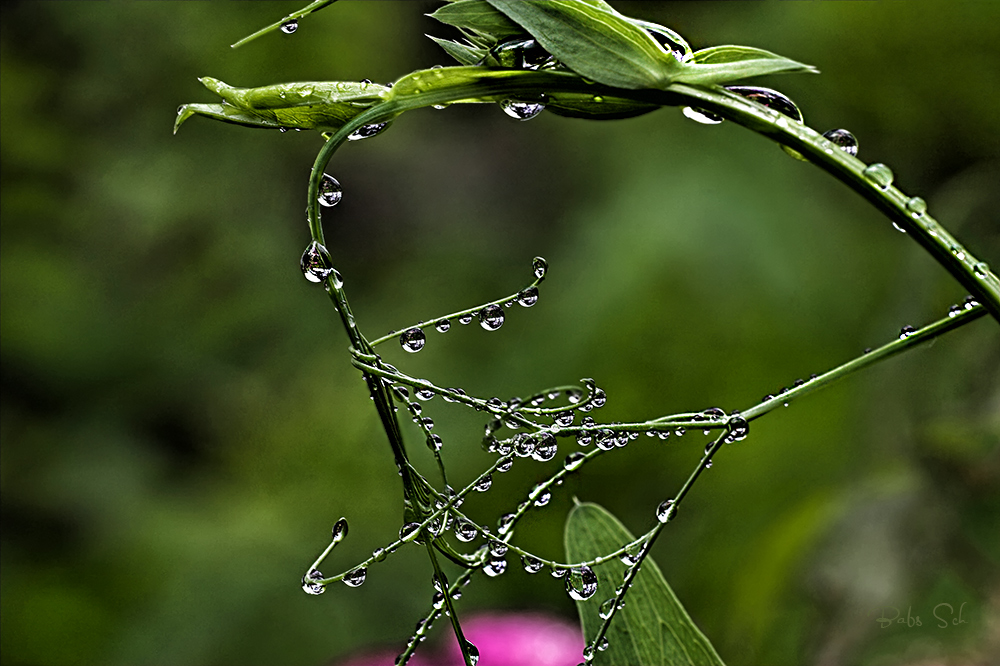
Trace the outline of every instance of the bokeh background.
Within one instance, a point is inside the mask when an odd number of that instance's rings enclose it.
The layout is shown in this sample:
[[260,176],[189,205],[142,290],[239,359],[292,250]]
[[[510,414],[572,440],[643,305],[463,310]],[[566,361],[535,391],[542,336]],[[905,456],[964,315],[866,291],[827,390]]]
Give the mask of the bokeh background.
[[[399,485],[385,439],[324,293],[302,279],[297,260],[308,239],[303,211],[307,174],[320,143],[316,134],[252,130],[196,118],[171,137],[175,109],[183,102],[214,101],[195,79],[206,74],[243,87],[293,80],[393,80],[412,70],[450,62],[423,34],[453,34],[424,15],[435,3],[342,2],[305,21],[295,35],[274,34],[233,52],[227,45],[298,7],[300,3],[21,3],[4,5],[2,27],[2,226],[2,449],[2,663],[7,664],[325,664],[367,650],[401,646],[431,600],[430,569],[420,549],[410,547],[372,570],[361,589],[333,586],[322,598],[303,595],[298,580],[343,514],[352,530],[324,569],[343,570],[392,539],[401,521]],[[551,116],[518,123],[492,105],[409,113],[381,136],[346,146],[329,167],[346,189],[342,205],[325,212],[327,235],[362,328],[369,336],[514,292],[529,281],[531,257],[546,256],[551,270],[534,309],[514,308],[498,333],[457,325],[413,356],[388,348],[386,360],[439,384],[504,398],[593,376],[609,396],[603,420],[630,420],[707,407],[744,408],[802,376],[821,372],[942,313],[966,294],[938,265],[845,187],[736,125],[699,126],[671,108],[626,121],[592,122]],[[996,664],[1000,646],[1000,340],[996,322],[984,319],[753,423],[750,438],[723,451],[655,549],[655,558],[700,626],[729,664]],[[903,191],[926,198],[932,212],[982,259],[1000,266],[1000,131],[1000,5],[994,3],[620,2],[619,10],[676,28],[697,48],[730,42],[761,47],[819,66],[823,74],[758,79],[789,94],[819,131],[843,126],[859,137],[862,159],[889,163]],[[651,527],[654,508],[686,479],[707,438],[693,432],[666,444],[642,438],[575,478],[518,530],[521,544],[560,558],[562,525],[573,498],[603,503],[637,533]],[[558,580],[525,575],[513,559],[506,575],[469,586],[461,608],[576,615]],[[424,407],[437,424],[453,479],[466,481],[491,459],[479,447],[483,419],[436,399]],[[521,499],[545,469],[522,463],[465,507],[488,523]],[[876,622],[894,609],[922,619],[920,627]]]

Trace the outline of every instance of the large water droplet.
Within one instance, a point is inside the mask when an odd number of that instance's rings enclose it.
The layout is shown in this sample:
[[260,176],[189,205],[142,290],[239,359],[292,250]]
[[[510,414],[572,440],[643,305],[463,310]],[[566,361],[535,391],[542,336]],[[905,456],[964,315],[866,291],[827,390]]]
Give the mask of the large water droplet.
[[609,642],[607,637],[603,637],[600,642],[597,646],[597,650],[602,652],[607,650],[609,646]]
[[574,471],[582,465],[586,455],[578,450],[567,455],[563,464],[564,468],[568,471]]
[[333,272],[332,259],[324,246],[313,240],[303,253],[300,260],[300,266],[304,276],[309,282],[319,283],[324,281]]
[[470,641],[466,640],[465,643],[466,652],[468,655],[471,666],[477,666],[480,659],[480,654],[478,648]]
[[748,436],[749,430],[749,425],[746,419],[738,415],[731,416],[727,424],[729,431],[724,441],[730,443],[743,440]]
[[505,559],[493,559],[482,568],[485,574],[491,577],[496,577],[502,574],[506,571],[507,563]]
[[709,125],[713,125],[722,123],[724,119],[719,115],[706,110],[693,107],[687,106],[682,108],[682,112],[684,116],[699,123]]
[[280,27],[281,31],[286,34],[291,34],[297,31],[298,27],[298,23],[297,19],[293,19],[283,23]]
[[892,184],[894,176],[893,172],[887,165],[880,163],[874,163],[865,168],[862,174],[869,182],[883,190],[885,190]]
[[334,525],[332,529],[332,543],[338,543],[348,534],[348,523],[346,518],[341,517]]
[[328,174],[324,174],[319,187],[319,194],[318,199],[320,204],[326,207],[333,207],[341,201],[343,192],[340,183],[333,177]]
[[479,320],[483,329],[490,331],[494,331],[498,329],[503,325],[505,316],[502,307],[492,304],[485,307],[479,314]]
[[780,113],[797,122],[802,122],[802,114],[793,101],[783,94],[773,89],[751,86],[728,86],[726,89]]
[[504,112],[511,117],[523,121],[532,119],[541,113],[545,108],[544,104],[538,102],[524,101],[512,99],[502,100],[500,105]]
[[522,564],[525,571],[530,574],[534,574],[541,570],[544,565],[541,561],[529,555],[525,555],[521,557]]
[[557,452],[557,443],[555,437],[551,434],[545,432],[538,441],[531,455],[534,460],[541,462],[547,462],[553,459]]
[[449,319],[445,319],[435,324],[435,328],[438,332],[443,333],[447,332],[451,328],[451,323]]
[[342,580],[344,584],[350,587],[358,587],[364,583],[366,579],[367,571],[366,567],[361,567],[348,573]]
[[598,431],[595,435],[594,440],[595,445],[600,449],[604,451],[610,451],[615,447],[616,439],[613,431],[606,429]]
[[433,390],[425,388],[420,388],[415,390],[415,396],[419,399],[423,401],[427,401],[432,399],[435,394]]
[[923,216],[927,209],[927,204],[921,197],[913,197],[908,199],[905,205],[907,211],[915,218]]
[[537,287],[532,286],[525,289],[520,292],[517,297],[518,303],[524,307],[531,307],[537,302],[539,295]]
[[508,551],[509,547],[505,542],[497,539],[490,539],[488,543],[488,548],[491,555],[495,558],[503,557]]
[[852,156],[857,156],[859,145],[855,136],[850,132],[844,129],[834,129],[824,133],[823,137],[837,146],[846,153]]
[[475,539],[478,534],[478,531],[476,527],[471,521],[461,520],[456,523],[454,530],[457,539],[462,542],[467,543]]
[[378,134],[385,130],[389,124],[388,122],[383,122],[379,123],[364,125],[356,130],[348,136],[348,140],[353,141],[369,138]]
[[538,494],[534,501],[534,505],[537,507],[542,507],[548,504],[552,497],[551,492],[546,490]]
[[525,434],[519,434],[515,436],[514,443],[514,452],[519,457],[528,457],[533,453],[537,445],[537,440]]
[[487,475],[477,481],[473,487],[476,491],[481,492],[486,492],[491,487],[492,481],[492,475]]
[[408,352],[415,353],[423,349],[426,343],[426,337],[423,331],[419,328],[413,327],[403,332],[399,338],[402,348]]
[[545,277],[548,267],[547,261],[542,257],[534,257],[532,264],[532,269],[536,279],[541,279]]
[[676,515],[677,510],[673,499],[668,499],[659,505],[656,511],[657,520],[661,523],[666,523]]
[[314,569],[302,578],[302,588],[305,593],[312,595],[316,595],[323,594],[326,590],[325,586],[315,581],[323,580],[324,576],[319,570]]
[[596,593],[598,586],[598,581],[596,576],[589,566],[584,565],[578,568],[571,569],[566,579],[566,589],[569,596],[576,601],[584,601],[590,598]]
[[594,408],[599,408],[603,407],[606,403],[607,397],[605,392],[601,389],[595,387],[592,393],[591,402]]

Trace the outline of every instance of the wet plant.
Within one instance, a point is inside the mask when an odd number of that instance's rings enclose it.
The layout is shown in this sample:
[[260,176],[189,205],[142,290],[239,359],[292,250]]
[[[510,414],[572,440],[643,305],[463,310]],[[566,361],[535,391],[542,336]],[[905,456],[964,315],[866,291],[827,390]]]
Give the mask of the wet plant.
[[[325,141],[312,167],[307,194],[308,244],[299,261],[306,280],[323,286],[349,338],[352,362],[366,383],[401,476],[403,511],[399,534],[338,575],[325,575],[319,568],[348,533],[347,519],[336,520],[329,543],[302,576],[302,590],[317,596],[333,583],[362,586],[370,569],[408,543],[426,550],[434,588],[429,608],[396,661],[404,664],[443,615],[450,622],[467,665],[478,662],[479,650],[464,637],[456,602],[474,576],[498,577],[515,561],[532,575],[547,571],[577,604],[586,641],[583,663],[722,663],[714,648],[690,619],[648,554],[659,536],[677,516],[687,495],[724,448],[748,438],[752,421],[842,378],[987,315],[1000,322],[1000,279],[932,217],[924,200],[898,190],[889,166],[859,160],[858,140],[845,128],[820,132],[806,125],[797,104],[777,90],[734,83],[762,74],[815,72],[815,68],[757,48],[721,45],[694,51],[681,35],[666,27],[622,15],[602,0],[460,0],[444,5],[430,16],[459,31],[461,40],[432,39],[460,65],[415,71],[385,86],[368,81],[284,83],[246,90],[206,77],[200,81],[223,100],[219,103],[186,104],[179,109],[174,131],[194,114],[255,128],[317,130]],[[897,338],[807,380],[800,379],[744,409],[675,413],[644,421],[607,423],[595,416],[608,398],[592,379],[543,389],[523,398],[477,396],[412,375],[384,361],[378,347],[388,343],[415,354],[455,324],[477,323],[488,332],[500,329],[507,318],[536,303],[550,267],[543,257],[534,257],[522,288],[491,301],[405,325],[378,338],[366,336],[352,311],[345,284],[324,237],[320,210],[338,205],[343,195],[339,182],[325,171],[336,150],[347,142],[378,136],[407,111],[463,103],[496,104],[514,119],[529,120],[544,112],[575,118],[615,120],[674,106],[693,121],[709,125],[729,121],[773,139],[788,155],[821,168],[865,198],[934,257],[972,295],[924,327],[904,326]],[[663,440],[682,437],[688,429],[714,435],[683,485],[649,510],[650,529],[636,538],[605,510],[593,504],[579,504],[567,518],[564,561],[549,560],[522,547],[515,538],[517,524],[528,512],[545,508],[568,476],[644,436]],[[450,479],[445,462],[447,447],[428,414],[437,398],[484,414],[483,448],[489,461],[474,479]],[[523,501],[487,517],[470,515],[461,509],[467,496],[490,491],[493,477],[517,465],[551,462],[563,446],[563,465],[525,492]],[[403,440],[400,416],[412,419],[437,464],[433,474],[422,473],[412,463]],[[300,20],[332,3],[321,0],[281,19],[233,46],[274,31],[294,33]],[[461,573],[449,579],[440,558],[459,566]]]

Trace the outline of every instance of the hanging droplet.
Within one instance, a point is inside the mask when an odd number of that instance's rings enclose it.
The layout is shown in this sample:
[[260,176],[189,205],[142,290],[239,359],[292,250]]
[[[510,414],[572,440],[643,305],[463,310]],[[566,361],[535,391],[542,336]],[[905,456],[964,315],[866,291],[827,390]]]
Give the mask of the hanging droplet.
[[480,659],[480,654],[478,648],[470,641],[466,640],[465,643],[466,652],[468,655],[471,666],[477,666]]
[[507,565],[506,559],[493,559],[482,568],[485,574],[491,577],[497,577],[505,572]]
[[606,403],[607,397],[605,392],[601,389],[595,387],[593,391],[590,403],[596,408],[602,408]]
[[824,133],[823,137],[837,146],[846,153],[852,156],[857,156],[859,145],[857,140],[852,133],[844,129],[834,129]]
[[803,118],[801,112],[792,100],[783,94],[773,89],[753,86],[729,86],[725,89],[749,99],[786,116],[797,122],[802,122]]
[[547,462],[552,460],[555,456],[557,452],[557,443],[555,437],[549,433],[544,433],[538,441],[531,455],[534,460],[541,462]]
[[390,122],[386,122],[376,123],[364,125],[353,132],[348,137],[348,141],[354,141],[372,137],[384,131],[388,126]]
[[642,550],[641,546],[632,546],[621,554],[620,559],[627,567],[635,566],[640,560],[640,555]]
[[367,571],[366,567],[361,567],[348,573],[342,580],[344,584],[350,587],[358,587],[364,583],[366,579]]
[[509,547],[505,542],[495,539],[490,539],[488,543],[488,548],[491,555],[495,558],[503,557],[508,551]]
[[426,343],[426,337],[424,333],[420,328],[412,327],[403,332],[399,339],[402,347],[406,352],[416,353],[423,349]]
[[443,445],[443,440],[439,435],[435,434],[431,434],[427,439],[428,446],[435,452],[439,452]]
[[551,570],[550,575],[554,578],[560,579],[566,577],[569,571],[568,569],[564,568],[557,567],[553,567],[552,572]]
[[568,454],[563,463],[564,468],[568,471],[574,471],[582,465],[586,456],[583,452],[575,451]]
[[981,279],[986,278],[990,270],[988,264],[985,262],[978,262],[973,268],[975,275]]
[[593,439],[591,433],[588,431],[582,431],[577,434],[576,439],[578,445],[582,447],[588,446],[592,443]]
[[399,538],[404,541],[408,539],[413,535],[416,534],[420,527],[420,524],[415,522],[411,522],[403,525],[399,531]]
[[584,601],[590,598],[596,593],[598,586],[598,580],[592,569],[588,566],[584,565],[578,568],[571,569],[566,579],[566,589],[569,596],[576,601]]
[[510,531],[512,525],[515,518],[515,513],[506,513],[498,521],[498,532],[503,535]]
[[339,543],[348,534],[348,523],[345,517],[341,517],[334,525],[332,529],[332,543]]
[[521,121],[529,120],[540,114],[545,108],[544,104],[537,102],[524,101],[512,99],[508,99],[500,102],[500,106],[507,115]]
[[552,496],[550,491],[544,491],[537,496],[534,501],[534,505],[537,507],[542,507],[547,505],[551,499]]
[[445,319],[435,324],[435,328],[438,332],[443,333],[447,332],[451,328],[451,323],[449,319]]
[[323,574],[318,570],[314,569],[302,578],[302,588],[305,593],[312,595],[316,595],[323,594],[326,590],[325,586],[317,582],[324,578]]
[[324,174],[319,187],[319,194],[318,199],[320,204],[326,207],[333,207],[341,201],[343,192],[340,183],[333,177],[328,174]]
[[465,520],[461,520],[455,524],[454,531],[457,539],[462,542],[467,543],[475,539],[478,534],[478,531],[474,523]]
[[912,197],[906,201],[905,208],[915,219],[923,216],[927,209],[927,204],[921,197]]
[[915,333],[916,329],[911,325],[906,325],[901,328],[899,335],[899,339],[903,340],[909,337]]
[[537,287],[533,286],[521,291],[518,295],[517,300],[520,305],[524,307],[531,307],[537,302],[539,295]]
[[701,109],[694,107],[686,106],[681,109],[684,116],[701,124],[713,125],[722,123],[724,119],[717,114]]
[[425,388],[415,389],[415,396],[419,399],[423,401],[427,401],[433,398],[435,394],[433,390]]
[[749,430],[749,425],[746,419],[738,415],[731,416],[727,424],[729,431],[724,441],[730,443],[743,440],[748,436]]
[[676,510],[675,501],[672,499],[668,499],[659,505],[656,511],[657,520],[661,523],[666,523],[676,515]]
[[962,311],[962,307],[954,303],[948,310],[948,317],[952,318],[958,315]]
[[491,487],[492,481],[492,475],[486,475],[477,481],[473,487],[476,491],[481,492],[486,492]]
[[508,471],[511,467],[513,463],[513,458],[507,459],[499,463],[496,468],[496,472],[504,473]]
[[503,325],[505,317],[502,307],[492,304],[485,307],[479,314],[479,321],[483,329],[490,331],[494,331],[498,329]]
[[869,182],[883,190],[885,190],[892,184],[894,177],[892,170],[886,165],[881,163],[874,163],[865,168],[862,174]]
[[529,555],[525,555],[520,558],[524,569],[529,574],[535,574],[543,568],[543,562]]
[[514,452],[519,457],[528,457],[533,453],[537,445],[537,440],[525,434],[517,434],[514,439]]
[[553,415],[553,420],[555,424],[561,427],[568,427],[574,422],[575,412],[572,410],[568,410]]
[[281,24],[280,29],[283,33],[287,34],[291,34],[297,31],[298,27],[298,23],[297,19],[293,19]]
[[615,448],[615,439],[614,432],[608,429],[604,429],[597,432],[594,438],[594,442],[597,447],[603,451],[609,451]]
[[611,597],[604,601],[601,605],[598,613],[600,618],[605,620],[609,618],[614,610],[615,606],[615,598]]
[[324,246],[313,240],[303,253],[300,260],[300,266],[304,276],[309,282],[319,283],[324,281],[333,272],[332,259]]
[[532,264],[532,269],[536,279],[541,279],[545,277],[548,267],[547,261],[542,257],[534,257]]
[[469,324],[472,320],[472,314],[464,314],[466,315],[461,315],[459,318],[459,322],[464,325],[465,325]]

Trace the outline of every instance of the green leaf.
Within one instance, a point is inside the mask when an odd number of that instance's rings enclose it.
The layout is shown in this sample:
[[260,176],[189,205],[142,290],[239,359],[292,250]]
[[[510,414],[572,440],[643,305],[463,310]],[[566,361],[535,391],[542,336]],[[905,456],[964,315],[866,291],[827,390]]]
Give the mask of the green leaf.
[[600,96],[584,93],[560,93],[548,93],[545,104],[546,110],[559,116],[600,120],[607,120],[629,118],[645,114],[661,107],[657,104],[638,102],[608,95]]
[[387,98],[389,90],[386,86],[360,82],[306,82],[279,84],[255,88],[236,88],[216,79],[205,77],[199,80],[223,99],[223,104],[190,104],[182,106],[175,121],[174,132],[191,116],[200,115],[223,121],[252,127],[314,129],[322,131],[335,131],[363,111]]
[[466,45],[453,41],[441,39],[433,36],[426,35],[442,48],[449,55],[461,64],[468,66],[473,66],[480,62],[487,54],[487,50]]
[[570,69],[587,78],[606,85],[628,89],[665,88],[681,68],[680,63],[668,53],[644,30],[615,12],[606,11],[597,5],[577,0],[487,0],[492,5],[522,26],[547,50]]
[[701,85],[718,84],[751,77],[777,73],[798,72],[819,73],[816,68],[761,49],[743,46],[726,45],[707,48],[695,52],[690,62],[685,64],[681,73],[675,78],[678,82]]
[[428,16],[448,25],[473,31],[479,34],[491,36],[495,42],[506,38],[524,34],[526,32],[519,25],[511,20],[484,0],[457,0],[438,9]]
[[[616,613],[606,635],[609,642],[608,650],[595,652],[594,666],[627,664],[631,666],[696,665],[722,666],[723,662],[710,643],[693,622],[670,588],[656,564],[647,556],[626,596],[624,607]],[[597,504],[587,503],[575,506],[567,520],[565,531],[566,556],[569,562],[587,561],[614,551],[635,538],[613,515]],[[617,559],[593,568],[598,577],[598,592],[590,600],[576,602],[586,642],[592,642],[603,622],[598,613],[601,603],[614,595],[615,588],[623,582],[625,566]]]

